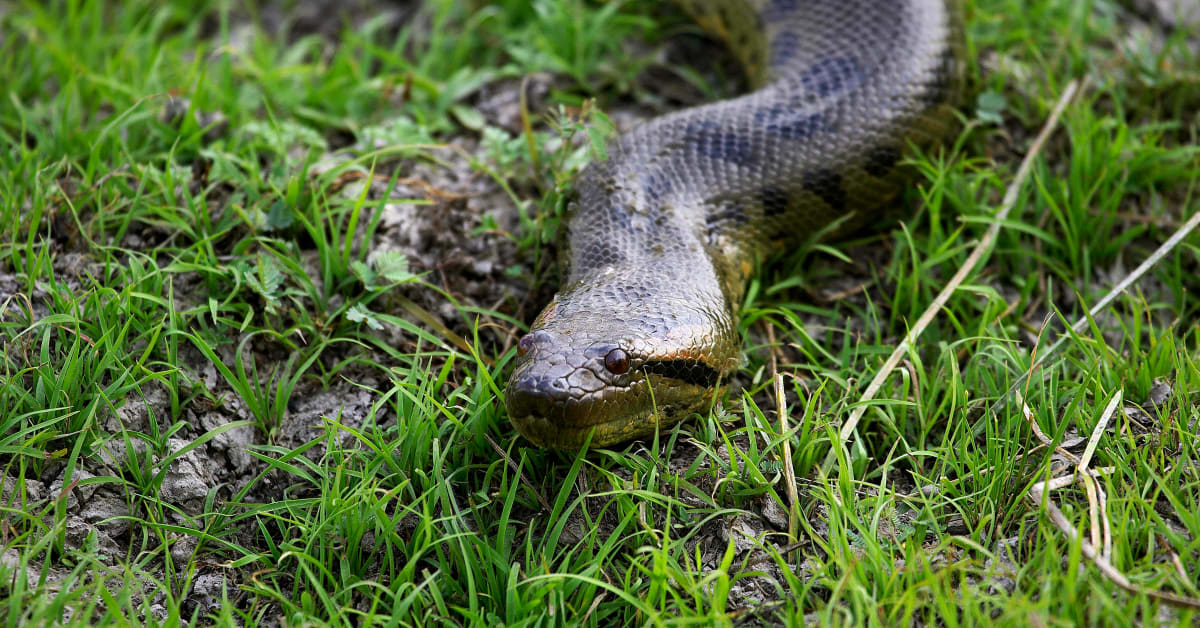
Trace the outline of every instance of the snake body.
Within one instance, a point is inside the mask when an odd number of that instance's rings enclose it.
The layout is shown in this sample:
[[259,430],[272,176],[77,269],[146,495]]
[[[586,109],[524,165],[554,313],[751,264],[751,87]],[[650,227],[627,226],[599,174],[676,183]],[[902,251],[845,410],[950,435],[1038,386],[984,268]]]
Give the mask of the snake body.
[[516,363],[506,390],[507,412],[518,431],[537,445],[555,448],[602,446],[648,435],[713,402],[725,375],[737,368],[740,344],[734,319],[755,260],[823,232],[837,232],[870,219],[906,185],[906,172],[898,165],[911,146],[929,148],[954,129],[954,110],[962,85],[962,45],[958,11],[951,0],[773,0],[754,2],[690,0],[679,2],[701,26],[725,40],[745,68],[754,91],[740,97],[672,113],[649,121],[618,139],[608,160],[589,164],[576,180],[577,197],[566,218],[563,254],[567,269],[562,288],[519,342]]

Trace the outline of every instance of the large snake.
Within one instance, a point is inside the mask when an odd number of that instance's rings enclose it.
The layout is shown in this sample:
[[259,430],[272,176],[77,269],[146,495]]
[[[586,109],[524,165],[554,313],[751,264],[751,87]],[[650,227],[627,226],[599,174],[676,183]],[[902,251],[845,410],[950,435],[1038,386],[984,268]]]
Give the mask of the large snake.
[[563,257],[567,269],[561,289],[518,343],[518,357],[505,394],[508,413],[517,430],[537,445],[556,448],[607,445],[651,434],[710,404],[738,363],[740,342],[734,319],[756,259],[818,235],[863,225],[901,191],[908,178],[899,163],[911,147],[928,148],[949,135],[962,82],[962,30],[955,0],[781,0],[757,1],[684,0],[679,2],[704,28],[724,39],[744,67],[754,91],[741,97],[671,113],[649,121],[620,138],[605,161],[589,164],[576,180],[577,197],[566,218]]

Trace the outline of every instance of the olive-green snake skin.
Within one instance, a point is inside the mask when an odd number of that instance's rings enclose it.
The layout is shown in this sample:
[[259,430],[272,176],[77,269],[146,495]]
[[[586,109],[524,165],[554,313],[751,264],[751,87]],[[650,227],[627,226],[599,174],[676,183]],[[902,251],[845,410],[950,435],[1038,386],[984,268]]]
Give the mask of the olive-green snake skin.
[[755,91],[741,97],[660,116],[623,136],[611,150],[609,160],[591,164],[581,173],[565,230],[564,260],[568,269],[560,291],[518,343],[518,357],[506,391],[508,415],[520,433],[539,446],[557,448],[601,446],[648,435],[712,403],[721,383],[738,366],[740,341],[734,319],[755,260],[810,238],[834,224],[861,226],[901,191],[907,176],[898,163],[911,146],[930,147],[950,133],[962,82],[962,28],[953,0],[775,0],[752,2],[688,0],[679,3],[706,29],[724,39],[743,64]]

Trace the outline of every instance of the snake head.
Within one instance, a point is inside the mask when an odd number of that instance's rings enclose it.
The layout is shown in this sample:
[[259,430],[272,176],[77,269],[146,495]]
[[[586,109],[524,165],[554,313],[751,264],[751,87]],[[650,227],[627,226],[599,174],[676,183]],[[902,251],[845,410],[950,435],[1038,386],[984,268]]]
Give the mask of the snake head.
[[505,393],[509,417],[519,432],[536,445],[559,449],[575,449],[587,441],[595,448],[653,434],[712,402],[724,371],[736,364],[737,338],[731,315],[724,311],[711,311],[679,301],[649,299],[616,311],[601,307],[586,296],[569,292],[560,293],[532,325],[531,332],[519,340],[517,362]]

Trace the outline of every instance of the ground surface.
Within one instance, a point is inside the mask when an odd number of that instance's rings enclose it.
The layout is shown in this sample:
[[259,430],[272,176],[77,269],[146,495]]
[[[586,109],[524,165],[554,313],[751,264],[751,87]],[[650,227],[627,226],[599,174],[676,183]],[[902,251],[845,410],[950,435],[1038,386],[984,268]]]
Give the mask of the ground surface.
[[[1063,332],[1200,208],[1194,187],[1200,170],[1200,18],[1186,1],[968,0],[973,93],[961,139],[944,153],[914,158],[919,182],[882,230],[766,265],[741,314],[746,361],[719,407],[650,441],[582,455],[531,450],[507,424],[501,391],[516,338],[555,290],[554,233],[571,176],[602,144],[606,130],[737,91],[732,64],[680,16],[651,2],[270,2],[249,10],[222,1],[109,2],[0,3],[0,330],[5,365],[0,394],[0,614],[6,622],[249,624],[802,623],[1028,624],[1196,622],[1200,615],[1176,599],[1200,596],[1200,303],[1200,236],[1192,234],[1077,333]],[[1088,80],[1046,147],[986,262],[970,275],[884,386],[848,442],[836,432],[884,360],[981,238],[1031,140],[1070,79]],[[786,385],[782,419],[773,389],[775,371]],[[1029,366],[1060,337],[1067,338],[1036,371]]]

